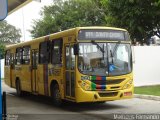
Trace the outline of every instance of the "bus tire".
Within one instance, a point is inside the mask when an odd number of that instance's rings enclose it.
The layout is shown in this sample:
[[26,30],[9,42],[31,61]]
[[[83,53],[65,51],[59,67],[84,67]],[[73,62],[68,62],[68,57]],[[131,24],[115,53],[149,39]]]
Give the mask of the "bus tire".
[[52,89],[52,96],[53,102],[55,106],[61,106],[62,105],[62,101],[59,88],[58,84],[55,84]]
[[23,91],[21,89],[20,81],[18,80],[16,80],[16,92],[17,96],[22,97],[23,95]]
[[102,104],[106,103],[106,101],[99,101],[96,103]]

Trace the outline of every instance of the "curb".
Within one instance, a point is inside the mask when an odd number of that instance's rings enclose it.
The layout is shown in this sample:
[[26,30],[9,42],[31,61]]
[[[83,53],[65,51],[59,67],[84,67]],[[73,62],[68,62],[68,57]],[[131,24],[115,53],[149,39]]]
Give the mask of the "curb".
[[151,100],[160,101],[160,96],[147,95],[139,94],[134,94],[134,98],[137,98]]

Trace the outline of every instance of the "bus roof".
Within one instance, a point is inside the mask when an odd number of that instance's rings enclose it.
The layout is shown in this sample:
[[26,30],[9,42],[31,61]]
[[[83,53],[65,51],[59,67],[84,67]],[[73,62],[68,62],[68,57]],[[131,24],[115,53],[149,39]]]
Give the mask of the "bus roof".
[[80,29],[105,29],[116,30],[127,31],[127,30],[120,28],[112,27],[98,26],[92,26],[88,27],[77,27],[75,28],[79,30]]
[[78,31],[82,29],[103,29],[114,30],[127,31],[127,30],[120,28],[111,27],[99,26],[92,26],[88,27],[78,27],[69,29],[55,33],[48,35],[33,39],[29,41],[19,43],[15,44],[9,45],[6,46],[6,49],[10,49],[15,47],[19,47],[28,45],[38,42],[44,41],[46,38],[47,37],[49,37],[49,39],[54,39],[59,38],[63,36],[64,37],[68,35],[73,35],[73,31],[75,34],[78,34]]

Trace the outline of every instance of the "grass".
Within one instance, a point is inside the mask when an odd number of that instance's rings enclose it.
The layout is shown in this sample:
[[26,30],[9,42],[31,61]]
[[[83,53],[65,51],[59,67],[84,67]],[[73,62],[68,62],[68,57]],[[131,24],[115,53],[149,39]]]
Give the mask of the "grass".
[[160,85],[155,85],[153,86],[145,86],[139,87],[135,87],[135,94],[144,94],[149,95],[160,96]]

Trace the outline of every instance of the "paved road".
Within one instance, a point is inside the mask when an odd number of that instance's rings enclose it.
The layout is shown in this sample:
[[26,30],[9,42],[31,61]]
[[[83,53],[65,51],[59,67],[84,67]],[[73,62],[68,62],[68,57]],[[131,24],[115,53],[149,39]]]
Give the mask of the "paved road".
[[51,100],[48,97],[30,95],[20,98],[15,94],[15,90],[8,87],[3,83],[2,84],[3,90],[7,91],[7,110],[8,114],[11,114],[18,115],[18,120],[68,120],[97,120],[109,120],[114,118],[114,114],[116,113],[133,114],[149,114],[153,113],[156,114],[160,113],[160,101],[147,100],[135,98],[128,100],[111,101],[103,104],[101,104],[95,103],[97,104],[89,103],[91,104],[85,103],[81,104],[67,103],[62,107],[58,108],[53,105]]

